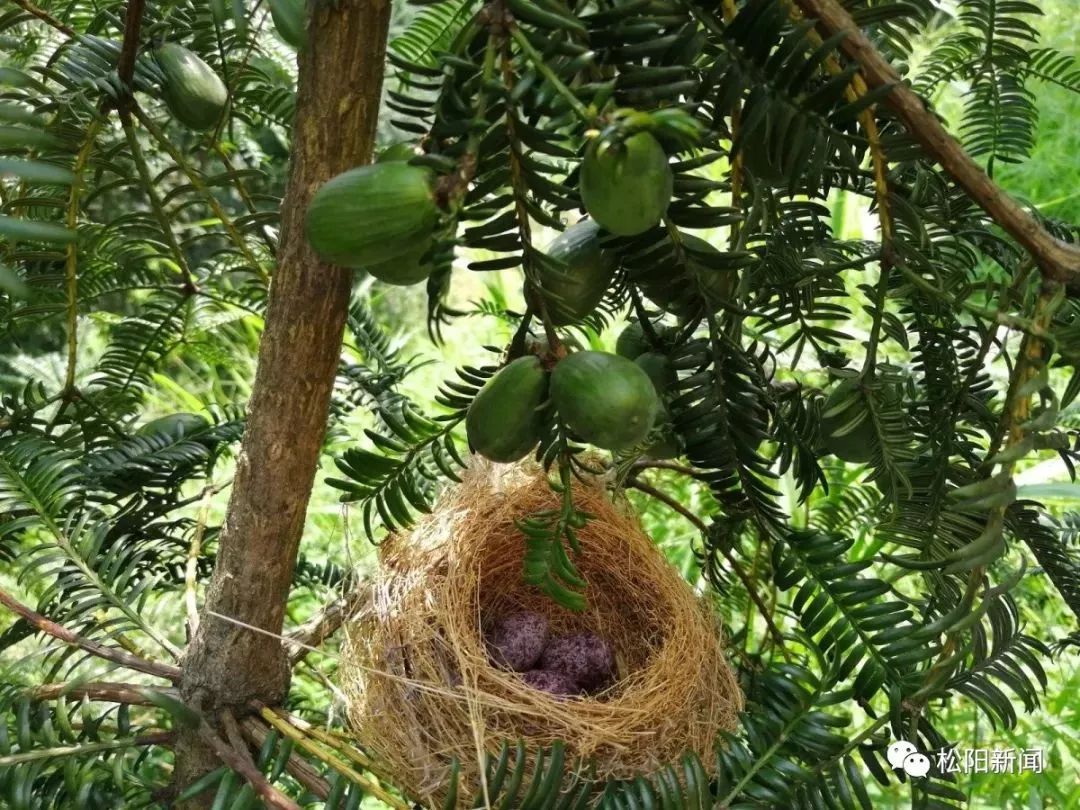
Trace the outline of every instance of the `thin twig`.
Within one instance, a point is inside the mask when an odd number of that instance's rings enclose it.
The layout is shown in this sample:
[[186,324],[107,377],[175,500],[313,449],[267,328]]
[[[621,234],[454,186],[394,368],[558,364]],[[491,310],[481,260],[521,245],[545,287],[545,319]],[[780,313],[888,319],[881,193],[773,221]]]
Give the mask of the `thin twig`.
[[300,806],[272,785],[255,765],[245,747],[239,751],[223,739],[204,721],[199,729],[199,734],[224,764],[241,775],[251,786],[267,807],[279,810],[301,810]]
[[[186,506],[203,500],[209,489],[210,495],[216,495],[231,486],[233,482],[231,478],[221,482],[221,483],[209,485],[199,492],[189,497],[175,502],[174,509]],[[212,297],[201,291],[199,294],[203,297]]]
[[[222,162],[231,177],[232,182],[249,213],[255,215],[259,212],[250,193],[244,183],[237,175],[237,171],[228,154],[219,142],[215,141],[212,148]],[[263,225],[259,227],[259,233],[271,254],[276,253],[277,245],[267,231],[267,226]]]
[[67,757],[96,754],[107,751],[133,747],[157,745],[170,745],[175,738],[175,731],[154,731],[132,738],[126,738],[24,751],[6,756],[0,756],[0,769],[25,763],[59,757]]
[[411,805],[387,791],[380,785],[360,773],[338,757],[323,744],[312,739],[299,729],[268,707],[262,706],[259,713],[264,721],[294,742],[297,746],[311,754],[342,775],[359,786],[367,793],[396,810],[409,810]]
[[139,40],[145,4],[145,0],[129,0],[126,12],[124,36],[117,65],[118,77],[124,93],[118,100],[118,107],[123,112],[130,108],[132,101],[134,71],[139,47]]
[[[223,71],[227,90],[226,107],[222,116],[215,127],[208,135],[208,142],[212,144],[218,144],[226,121],[231,123],[232,117],[231,113],[233,105],[234,82],[229,79],[229,69],[223,53],[221,57]],[[238,67],[237,74],[243,74],[259,41],[259,36],[270,12],[269,9],[263,9],[261,15],[252,28],[252,33],[248,38],[249,44],[245,51]],[[251,10],[252,16],[260,12],[260,5],[262,0],[258,0]],[[215,22],[215,28],[220,46],[220,27]]]
[[[785,658],[790,661],[790,654],[787,650],[784,635],[775,624],[771,614],[754,587],[748,575],[729,550],[721,548],[721,552],[742,583],[750,598],[758,608],[769,630]],[[708,535],[708,528],[704,522],[672,497],[646,483],[635,478],[629,480],[626,485],[640,491],[661,502],[687,519],[704,535]]]
[[688,477],[697,479],[703,477],[704,473],[691,467],[673,461],[657,459],[642,459],[633,463],[630,468],[632,472],[648,469],[662,469],[672,471]]
[[325,607],[321,612],[289,634],[286,648],[289,652],[291,662],[295,665],[306,657],[312,648],[316,648],[339,629],[343,623],[369,607],[371,603],[371,587],[362,586],[354,589],[348,594]]
[[[134,164],[142,182],[143,189],[147,195],[154,215],[162,231],[163,236],[173,256],[174,261],[182,276],[186,290],[195,291],[197,287],[185,255],[175,235],[168,215],[148,167],[129,116],[126,111],[121,117],[126,138],[128,142]],[[139,110],[136,105],[132,105],[131,112],[138,114]]]
[[[66,247],[65,274],[65,284],[67,300],[67,363],[64,392],[69,395],[75,387],[78,341],[78,277],[77,273],[78,241],[76,238]],[[69,230],[73,231],[77,229],[82,187],[82,175],[87,165],[103,121],[103,117],[95,117],[88,127],[85,140],[76,158],[73,170],[74,178],[69,191],[66,223]]]
[[[743,209],[741,202],[743,187],[743,170],[744,158],[742,149],[733,156],[729,156],[730,164],[729,168],[731,205],[741,213]],[[733,144],[738,139],[741,128],[742,101],[735,104],[731,114],[731,140]],[[739,249],[741,245],[741,219],[737,219],[730,225],[729,236],[730,249],[734,251]],[[737,14],[737,10],[734,0],[722,0],[721,4],[723,20],[729,24]]]
[[275,708],[274,711],[277,716],[288,722],[294,727],[308,736],[334,750],[338,751],[367,770],[374,771],[376,765],[374,761],[357,749],[353,741],[333,731],[317,727],[305,720],[280,708]]
[[[860,111],[858,119],[865,132],[873,171],[874,194],[880,226],[881,239],[879,279],[874,300],[873,322],[868,341],[862,376],[872,376],[877,360],[877,350],[883,326],[885,307],[894,254],[893,248],[894,232],[889,195],[888,168],[873,105]],[[845,92],[845,99],[850,103],[856,103],[869,91],[863,76],[857,73],[851,77]],[[825,69],[833,76],[841,75],[845,69],[831,52],[824,60]],[[823,44],[822,36],[812,30],[807,33],[807,40],[816,48],[821,48]],[[793,22],[801,21],[802,13],[792,5],[789,9]]]
[[220,221],[235,246],[264,281],[269,281],[269,274],[252,252],[246,240],[224,208],[211,191],[199,171],[192,167],[182,153],[144,111],[136,107],[133,111],[136,118],[173,160],[189,180],[194,189],[202,195],[216,218]]
[[0,603],[21,617],[38,630],[69,645],[77,647],[99,658],[110,661],[132,670],[177,682],[181,676],[180,667],[149,661],[121,650],[116,649],[82,637],[62,626],[44,617],[18,601],[4,590],[0,589]]
[[[510,145],[508,154],[512,195],[519,236],[523,247],[522,267],[525,278],[524,295],[527,306],[540,320],[548,343],[548,351],[556,357],[565,356],[565,349],[552,321],[542,290],[543,286],[536,268],[532,246],[531,217],[525,203],[527,192],[523,168],[524,158],[517,133],[518,122],[516,117],[509,109],[504,118]],[[503,38],[501,42],[499,61],[501,79],[508,94],[512,94],[516,83],[509,38]],[[484,69],[488,67],[488,59],[493,65],[496,40],[494,36],[490,40]]]
[[561,80],[551,67],[548,60],[532,45],[527,36],[517,25],[510,27],[510,34],[515,43],[519,46],[537,71],[569,105],[580,119],[587,124],[591,123],[593,117],[586,106]]
[[28,13],[68,36],[76,39],[78,35],[75,30],[29,0],[13,0],[14,4],[18,6]]
[[[74,699],[107,702],[131,705],[144,705],[149,706],[154,704],[144,693],[131,684],[111,682],[92,682],[70,682],[45,684],[28,690],[27,695],[36,700],[53,700],[63,697],[69,697]],[[170,689],[156,689],[155,692],[175,696]]]
[[[297,752],[292,751],[286,761],[285,766],[286,771],[306,789],[321,800],[325,800],[329,795],[331,788],[330,784],[306,761]],[[261,749],[270,733],[269,728],[254,717],[249,717],[240,722],[241,731],[253,748]]]

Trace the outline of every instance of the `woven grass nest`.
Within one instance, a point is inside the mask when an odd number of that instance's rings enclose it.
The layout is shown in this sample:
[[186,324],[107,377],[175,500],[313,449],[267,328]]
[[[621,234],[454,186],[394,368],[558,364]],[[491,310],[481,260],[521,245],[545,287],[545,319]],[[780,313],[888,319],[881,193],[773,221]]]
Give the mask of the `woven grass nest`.
[[[743,698],[723,651],[721,630],[714,616],[643,532],[624,500],[613,502],[602,487],[575,484],[574,505],[595,516],[580,533],[582,552],[575,562],[588,582],[588,608],[579,615],[563,609],[522,580],[524,542],[515,520],[559,504],[542,473],[535,468],[496,466],[476,461],[466,475],[409,534],[389,538],[382,546],[381,567],[370,609],[348,624],[340,678],[356,740],[398,785],[430,806],[442,806],[451,761],[456,757],[461,771],[460,805],[480,793],[484,753],[495,754],[503,743],[522,739],[530,751],[562,739],[568,757],[588,761],[600,778],[625,778],[647,774],[694,751],[709,769],[718,731],[734,728]],[[553,632],[592,632],[607,640],[615,651],[616,681],[600,694],[565,699],[529,687],[518,674],[491,665],[483,634],[499,617],[525,610],[545,614]]]

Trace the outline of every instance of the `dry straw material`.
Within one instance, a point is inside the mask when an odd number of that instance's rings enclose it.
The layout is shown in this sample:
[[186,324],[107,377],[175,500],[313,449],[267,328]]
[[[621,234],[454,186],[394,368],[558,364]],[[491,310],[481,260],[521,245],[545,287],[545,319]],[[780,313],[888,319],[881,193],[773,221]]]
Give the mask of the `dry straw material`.
[[[476,461],[465,477],[410,534],[391,538],[382,546],[382,568],[369,611],[349,624],[341,678],[357,740],[401,786],[430,806],[441,806],[450,761],[456,757],[462,768],[462,799],[479,792],[483,752],[497,752],[501,742],[523,739],[531,751],[563,739],[569,756],[590,759],[599,777],[623,778],[651,772],[693,750],[709,768],[718,731],[733,728],[743,699],[722,648],[721,629],[707,607],[654,547],[622,499],[613,502],[601,486],[574,484],[574,505],[595,515],[580,533],[582,552],[576,562],[588,583],[588,607],[582,615],[566,611],[522,581],[524,540],[514,521],[560,503],[542,474],[533,468],[497,466]],[[616,652],[618,682],[598,695],[563,699],[528,687],[517,674],[492,667],[485,648],[483,633],[496,619],[524,609],[547,614],[553,632],[591,631],[611,642]]]

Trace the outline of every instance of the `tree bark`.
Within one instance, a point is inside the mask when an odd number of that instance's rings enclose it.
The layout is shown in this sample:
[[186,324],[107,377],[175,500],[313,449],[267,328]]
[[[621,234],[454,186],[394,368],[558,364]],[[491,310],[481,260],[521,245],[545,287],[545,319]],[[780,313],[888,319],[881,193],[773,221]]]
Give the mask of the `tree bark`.
[[[290,172],[282,210],[282,228],[254,385],[231,498],[201,622],[183,663],[181,692],[185,701],[211,719],[227,708],[244,709],[252,700],[278,705],[288,692],[291,670],[285,646],[264,635],[212,616],[211,611],[280,635],[303,525],[326,427],[330,395],[339,359],[351,285],[351,272],[321,262],[307,245],[303,223],[309,201],[320,185],[332,176],[370,160],[377,123],[390,10],[390,0],[339,0],[335,3],[314,0],[309,21],[310,45],[299,57],[299,77]],[[175,785],[182,787],[220,764],[199,736],[190,734],[178,742]]]

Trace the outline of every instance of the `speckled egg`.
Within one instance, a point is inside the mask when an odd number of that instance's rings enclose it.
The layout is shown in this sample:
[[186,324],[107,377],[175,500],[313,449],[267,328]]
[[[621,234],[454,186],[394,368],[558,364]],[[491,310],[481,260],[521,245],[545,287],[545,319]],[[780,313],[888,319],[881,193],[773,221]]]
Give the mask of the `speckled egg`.
[[593,691],[606,685],[614,676],[615,664],[613,649],[605,640],[589,632],[553,637],[544,650],[540,658],[541,669],[565,673],[581,688],[587,691]]
[[565,696],[579,694],[581,690],[573,679],[563,673],[549,670],[533,669],[522,674],[522,679],[530,686],[535,689],[547,692],[554,695]]
[[547,645],[549,637],[548,619],[537,612],[520,612],[504,617],[497,622],[487,639],[487,644],[490,658],[495,665],[520,672],[533,669]]

